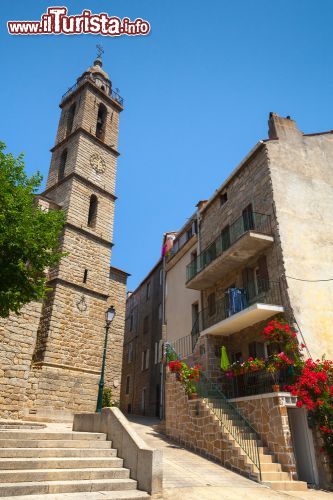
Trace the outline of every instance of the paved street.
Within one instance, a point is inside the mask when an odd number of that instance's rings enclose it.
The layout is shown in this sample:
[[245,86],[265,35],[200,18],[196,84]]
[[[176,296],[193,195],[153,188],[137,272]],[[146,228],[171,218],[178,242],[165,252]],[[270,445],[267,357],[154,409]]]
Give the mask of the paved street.
[[163,499],[182,500],[220,500],[232,500],[241,498],[246,500],[269,499],[292,499],[333,500],[333,493],[313,490],[306,492],[277,492],[260,485],[222,467],[213,462],[180,447],[156,432],[152,427],[160,421],[152,418],[132,416],[130,419],[135,430],[151,447],[163,449],[164,475],[163,487],[164,485]]

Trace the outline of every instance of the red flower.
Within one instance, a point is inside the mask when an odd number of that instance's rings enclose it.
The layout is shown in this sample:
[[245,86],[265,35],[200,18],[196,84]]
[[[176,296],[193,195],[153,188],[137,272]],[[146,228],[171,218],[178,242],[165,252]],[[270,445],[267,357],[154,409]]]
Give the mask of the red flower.
[[297,407],[301,408],[303,406],[303,402],[299,400],[298,400],[296,404]]

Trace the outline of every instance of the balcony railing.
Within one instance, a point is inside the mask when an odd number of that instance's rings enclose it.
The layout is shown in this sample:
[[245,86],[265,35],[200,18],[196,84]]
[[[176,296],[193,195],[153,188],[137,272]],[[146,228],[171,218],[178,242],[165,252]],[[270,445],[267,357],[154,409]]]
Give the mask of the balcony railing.
[[232,246],[240,237],[249,231],[255,231],[255,232],[267,235],[271,235],[271,219],[269,215],[259,213],[255,212],[251,212],[241,216],[229,226],[229,228],[225,230],[200,254],[187,266],[186,273],[186,281],[188,282],[213,261]]
[[[93,82],[94,84],[94,79],[93,79],[88,75],[82,78],[71,87],[64,93],[62,97],[62,101],[73,92],[86,81],[89,80]],[[124,101],[123,99],[118,93],[111,89],[108,93],[108,94],[113,100],[117,102],[122,106],[123,106]]]
[[193,338],[197,338],[200,333],[206,329],[246,309],[252,305],[258,303],[269,304],[278,306],[282,305],[282,300],[281,296],[280,283],[259,279],[254,283],[249,283],[245,288],[232,288],[228,290],[222,298],[201,311],[198,316],[191,333]]
[[281,390],[283,390],[285,386],[293,383],[293,376],[292,369],[284,368],[274,373],[274,376],[270,373],[264,370],[253,372],[249,372],[237,375],[231,377],[224,374],[221,381],[221,389],[228,399],[269,393],[273,392],[272,386],[276,384],[280,385]]

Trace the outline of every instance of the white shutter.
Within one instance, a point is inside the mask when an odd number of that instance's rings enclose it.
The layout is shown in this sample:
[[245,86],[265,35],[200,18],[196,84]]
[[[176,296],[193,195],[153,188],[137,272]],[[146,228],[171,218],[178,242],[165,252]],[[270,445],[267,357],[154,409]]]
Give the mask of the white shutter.
[[145,368],[148,369],[149,367],[149,349],[147,349],[146,354],[146,364]]

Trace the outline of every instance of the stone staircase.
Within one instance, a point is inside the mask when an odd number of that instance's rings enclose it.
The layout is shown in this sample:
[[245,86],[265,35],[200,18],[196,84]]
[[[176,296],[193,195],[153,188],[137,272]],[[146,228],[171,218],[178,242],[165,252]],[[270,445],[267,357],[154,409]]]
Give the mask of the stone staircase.
[[21,430],[0,430],[0,498],[21,499],[29,499],[33,500],[44,499],[49,495],[50,500],[60,499],[65,500],[96,500],[100,498],[107,500],[128,500],[132,499],[143,500],[151,497],[145,492],[137,490],[137,482],[130,478],[130,471],[123,467],[123,460],[117,456],[117,450],[111,448],[112,443],[106,440],[106,434],[82,432],[54,432],[35,430]]
[[[219,426],[222,437],[227,449],[226,457],[227,455],[226,464],[232,469],[245,474],[250,478],[263,484],[275,490],[298,491],[307,491],[307,482],[293,480],[290,473],[283,471],[282,465],[278,463],[274,454],[266,447],[263,444],[256,433],[252,431],[251,427],[244,424],[244,419],[231,408],[221,406],[220,398],[204,398],[203,401],[210,413],[214,415],[214,421]],[[249,457],[244,448],[248,451],[252,451],[252,456],[257,454],[261,472],[261,476],[258,468]]]

